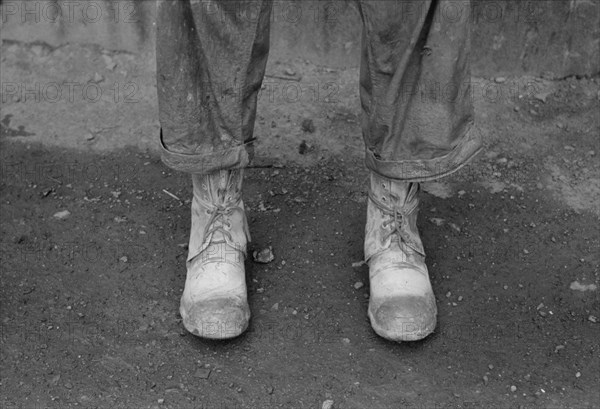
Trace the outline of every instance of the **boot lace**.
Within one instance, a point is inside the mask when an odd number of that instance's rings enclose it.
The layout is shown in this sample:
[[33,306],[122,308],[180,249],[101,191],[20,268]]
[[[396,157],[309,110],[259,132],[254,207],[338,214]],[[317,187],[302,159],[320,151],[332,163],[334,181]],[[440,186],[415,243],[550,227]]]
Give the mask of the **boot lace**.
[[[231,230],[232,227],[230,217],[237,212],[241,214],[243,232],[248,241],[250,241],[250,236],[248,224],[245,211],[241,205],[241,191],[237,191],[235,195],[228,195],[228,193],[233,191],[233,180],[230,176],[225,188],[216,188],[216,197],[212,197],[213,188],[211,179],[205,180],[201,187],[209,194],[209,198],[204,198],[197,196],[195,199],[210,217],[205,226],[203,233],[203,243],[201,247],[201,251],[205,250],[210,244],[226,243],[235,249],[245,252],[244,244],[235,242]],[[220,233],[224,240],[215,240],[214,237],[216,232]]]
[[[414,212],[418,206],[418,200],[412,200],[412,196],[410,193],[406,200],[402,205],[391,206],[376,198],[374,194],[369,189],[368,197],[382,213],[386,217],[382,224],[382,228],[392,227],[383,238],[384,241],[391,237],[392,242],[403,243],[412,249],[420,253],[416,244],[411,238],[407,231],[409,230],[408,221],[408,216]],[[392,203],[397,204],[400,202],[400,198],[392,192],[388,193]]]
[[[216,232],[220,232],[225,239],[224,241],[234,247],[241,247],[239,243],[234,243],[233,237],[230,230],[232,226],[228,218],[235,212],[239,212],[242,216],[244,233],[249,237],[249,230],[246,215],[244,209],[240,206],[228,204],[215,204],[199,199],[199,202],[207,209],[206,211],[210,216],[205,228],[203,238],[210,241],[204,245],[206,246],[211,243],[222,243],[223,241],[211,240]],[[232,203],[239,203],[239,196],[236,200],[232,200]]]

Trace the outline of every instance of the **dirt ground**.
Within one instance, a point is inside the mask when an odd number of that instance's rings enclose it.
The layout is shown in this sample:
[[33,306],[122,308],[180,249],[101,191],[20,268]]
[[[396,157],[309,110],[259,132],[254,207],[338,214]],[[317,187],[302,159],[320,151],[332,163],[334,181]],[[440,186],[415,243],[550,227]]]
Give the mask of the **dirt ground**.
[[5,42],[2,46],[1,205],[1,341],[0,409],[35,408],[319,408],[329,399],[336,409],[395,408],[590,408],[600,406],[599,219],[600,215],[599,78],[473,78],[478,130],[485,136],[486,151],[461,171],[441,181],[424,184],[419,223],[439,310],[436,333],[421,342],[395,344],[375,336],[366,317],[369,287],[367,266],[361,265],[368,173],[363,169],[356,70],[319,67],[301,58],[271,59],[258,110],[256,159],[246,173],[245,194],[252,236],[251,250],[272,246],[276,259],[269,264],[246,263],[252,321],[248,333],[227,342],[204,341],[185,332],[177,310],[184,283],[191,186],[188,176],[169,170],[160,162],[155,145],[158,127],[152,67],[137,67],[135,55],[80,46],[52,47]]

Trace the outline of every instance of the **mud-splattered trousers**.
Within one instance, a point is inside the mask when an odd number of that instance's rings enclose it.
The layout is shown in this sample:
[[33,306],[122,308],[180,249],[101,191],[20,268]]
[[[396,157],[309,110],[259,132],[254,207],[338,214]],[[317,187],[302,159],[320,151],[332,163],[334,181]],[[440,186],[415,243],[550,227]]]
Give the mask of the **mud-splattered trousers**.
[[[470,91],[470,47],[469,0],[428,0],[355,0],[363,23],[360,81],[361,119],[367,167],[381,176],[392,179],[417,182],[442,177],[460,168],[481,149],[481,141],[473,125],[474,116]],[[158,0],[157,43],[157,76],[162,155],[163,160],[170,168],[191,173],[205,174],[224,169],[235,169],[247,166],[252,156],[252,145],[258,94],[261,88],[268,56],[272,0]]]

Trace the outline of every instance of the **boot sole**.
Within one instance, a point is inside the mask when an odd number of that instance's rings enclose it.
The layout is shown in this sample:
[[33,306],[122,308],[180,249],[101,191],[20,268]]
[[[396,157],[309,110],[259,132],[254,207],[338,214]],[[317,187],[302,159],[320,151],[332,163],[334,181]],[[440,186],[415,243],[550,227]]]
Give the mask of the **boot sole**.
[[248,329],[250,314],[249,310],[242,312],[242,316],[248,317],[244,319],[235,321],[231,320],[208,319],[205,321],[200,321],[202,325],[198,326],[199,320],[191,320],[182,307],[180,307],[180,314],[182,318],[182,322],[185,329],[192,334],[201,338],[217,340],[222,340],[235,338],[241,335]]
[[415,324],[413,322],[407,321],[401,324],[403,328],[401,331],[388,330],[379,325],[369,309],[368,315],[372,328],[378,335],[387,340],[397,342],[408,342],[419,341],[425,338],[434,332],[437,324],[436,320],[427,324],[418,326],[415,330],[406,330],[409,328],[415,328]]

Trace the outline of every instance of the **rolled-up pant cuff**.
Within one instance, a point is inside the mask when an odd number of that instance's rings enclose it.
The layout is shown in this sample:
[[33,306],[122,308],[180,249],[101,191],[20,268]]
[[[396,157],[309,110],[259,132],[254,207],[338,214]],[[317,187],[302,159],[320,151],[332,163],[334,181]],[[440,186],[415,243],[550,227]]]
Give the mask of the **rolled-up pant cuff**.
[[369,149],[366,150],[366,154],[365,163],[367,168],[385,178],[410,182],[424,182],[438,179],[456,172],[474,158],[482,149],[482,140],[479,131],[476,127],[472,127],[461,139],[461,142],[450,152],[443,156],[430,159],[417,159],[411,160],[389,161],[379,159],[373,151]]
[[239,169],[247,166],[250,161],[250,155],[247,148],[248,143],[221,150],[205,153],[191,154],[179,153],[168,150],[163,141],[161,130],[160,140],[161,150],[161,158],[164,164],[170,168],[179,171],[196,174],[208,174],[223,170]]

